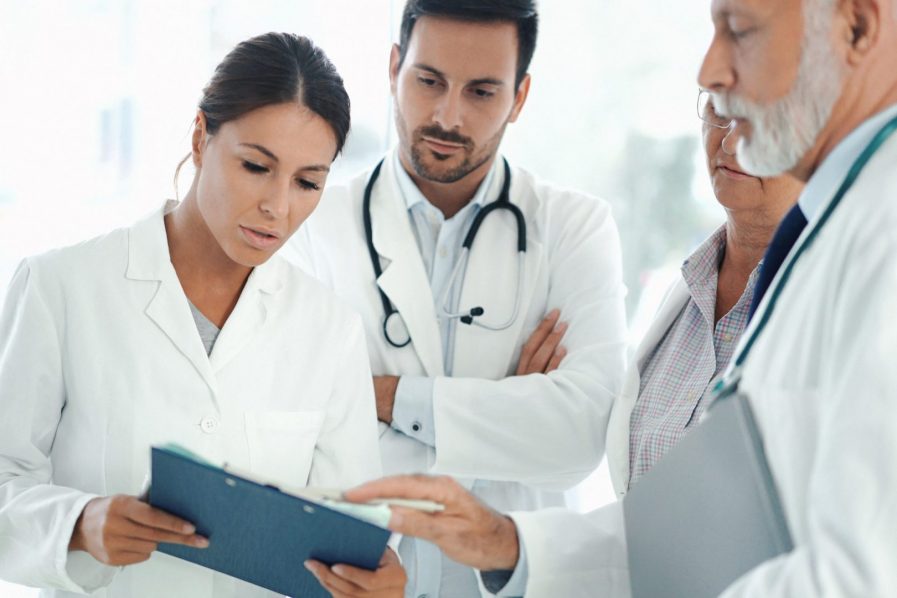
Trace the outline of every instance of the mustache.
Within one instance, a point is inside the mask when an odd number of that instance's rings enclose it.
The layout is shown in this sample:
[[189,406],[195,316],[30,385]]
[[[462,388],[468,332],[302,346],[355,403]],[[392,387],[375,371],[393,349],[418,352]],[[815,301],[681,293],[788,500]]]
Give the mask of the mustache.
[[711,92],[710,95],[713,108],[716,113],[720,118],[727,119],[746,118],[743,102],[729,94]]
[[469,149],[474,145],[470,138],[453,131],[446,131],[437,125],[431,125],[422,127],[417,130],[417,138],[428,137],[438,140],[462,145]]

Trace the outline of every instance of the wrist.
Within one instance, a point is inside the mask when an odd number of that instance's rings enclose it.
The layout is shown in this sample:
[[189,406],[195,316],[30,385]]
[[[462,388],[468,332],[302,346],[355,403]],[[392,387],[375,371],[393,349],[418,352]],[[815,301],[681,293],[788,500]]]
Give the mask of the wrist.
[[73,529],[71,537],[69,542],[68,549],[70,552],[77,551],[86,551],[82,530],[82,523],[84,515],[83,510],[77,520]]
[[496,548],[493,554],[495,560],[487,570],[513,570],[516,568],[519,558],[520,543],[516,526],[512,519],[508,516],[500,515],[496,537],[498,541]]
[[399,381],[399,377],[393,376],[382,376],[375,380],[376,403],[378,419],[388,424],[392,424],[395,398]]

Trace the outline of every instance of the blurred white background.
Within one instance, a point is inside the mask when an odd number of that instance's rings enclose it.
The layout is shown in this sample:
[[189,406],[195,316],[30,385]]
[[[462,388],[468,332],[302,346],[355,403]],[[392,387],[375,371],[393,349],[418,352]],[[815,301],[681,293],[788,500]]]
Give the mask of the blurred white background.
[[[353,103],[353,132],[330,180],[336,183],[373,164],[394,141],[387,74],[390,44],[396,37],[404,0],[0,0],[0,302],[17,263],[25,256],[82,240],[130,223],[174,195],[172,179],[176,163],[188,152],[190,127],[201,90],[218,61],[240,40],[272,29],[308,35],[327,52],[344,78]],[[633,339],[637,339],[685,255],[724,218],[712,197],[699,141],[695,77],[711,32],[708,2],[542,0],[540,37],[532,67],[533,83],[529,101],[518,123],[509,127],[503,149],[511,161],[561,185],[587,191],[610,200],[622,233]],[[577,509],[596,507],[614,498],[604,466],[570,495]],[[0,583],[2,598],[34,597],[35,591]],[[181,178],[184,188],[191,175],[186,171]]]

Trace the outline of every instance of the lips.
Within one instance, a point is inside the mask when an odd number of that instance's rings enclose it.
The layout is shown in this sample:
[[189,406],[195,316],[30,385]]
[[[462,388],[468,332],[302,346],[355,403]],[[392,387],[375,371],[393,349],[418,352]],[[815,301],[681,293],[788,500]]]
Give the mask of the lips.
[[256,248],[265,250],[277,245],[280,241],[280,236],[276,231],[272,231],[263,227],[248,227],[240,225],[240,230],[242,235],[248,244]]
[[452,154],[464,150],[464,145],[456,143],[448,142],[429,137],[424,137],[423,140],[426,145],[434,152],[442,154]]
[[725,175],[731,178],[736,179],[744,179],[757,178],[742,171],[730,164],[722,163],[717,163],[717,169]]

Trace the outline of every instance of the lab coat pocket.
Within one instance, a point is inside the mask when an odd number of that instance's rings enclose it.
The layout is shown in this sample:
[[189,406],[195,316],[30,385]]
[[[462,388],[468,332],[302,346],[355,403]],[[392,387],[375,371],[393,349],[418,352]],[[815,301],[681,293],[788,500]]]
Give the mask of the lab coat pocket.
[[251,470],[256,474],[271,480],[294,486],[306,486],[316,444],[322,427],[325,415],[325,411],[266,411],[264,412],[245,412],[245,420]]

